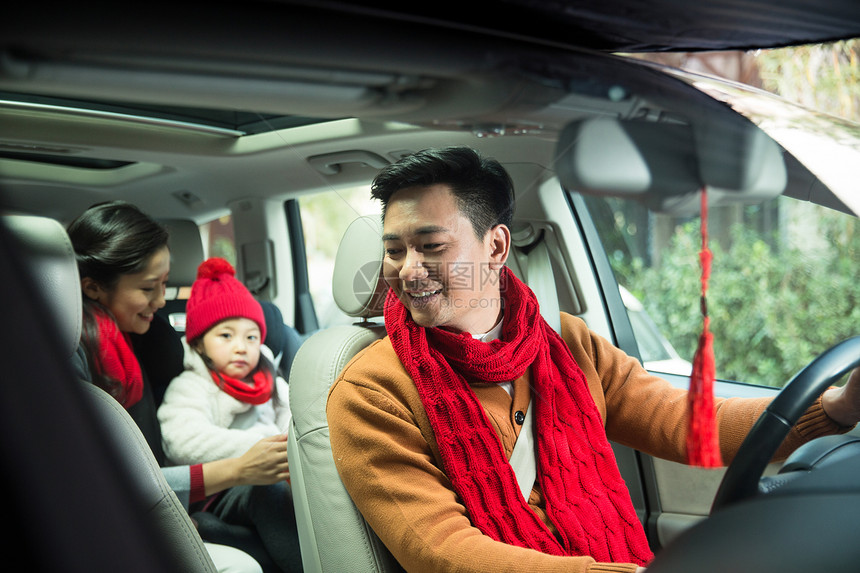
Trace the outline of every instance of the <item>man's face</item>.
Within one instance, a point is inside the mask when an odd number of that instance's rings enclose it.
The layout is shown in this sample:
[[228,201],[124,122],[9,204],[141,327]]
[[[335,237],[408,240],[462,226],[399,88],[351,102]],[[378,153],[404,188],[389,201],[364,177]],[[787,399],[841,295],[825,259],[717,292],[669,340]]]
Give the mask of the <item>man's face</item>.
[[457,332],[483,333],[489,331],[499,320],[501,308],[499,288],[499,270],[507,257],[510,239],[506,226],[499,225],[488,231],[482,239],[476,238],[472,225],[459,209],[454,196],[447,185],[438,184],[429,186],[405,188],[396,192],[387,205],[383,228],[383,241],[385,253],[383,273],[386,281],[406,307],[416,324],[426,327],[442,327]]

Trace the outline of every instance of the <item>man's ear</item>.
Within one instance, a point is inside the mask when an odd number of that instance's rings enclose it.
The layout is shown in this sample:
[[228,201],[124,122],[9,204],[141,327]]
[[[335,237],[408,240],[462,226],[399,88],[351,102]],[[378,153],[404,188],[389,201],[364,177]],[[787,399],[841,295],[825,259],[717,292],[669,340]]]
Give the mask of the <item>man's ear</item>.
[[510,253],[511,239],[511,234],[509,228],[503,224],[499,224],[488,231],[489,264],[492,269],[500,269],[505,263]]
[[81,278],[81,288],[84,295],[94,301],[101,302],[101,300],[106,294],[105,289],[96,281],[90,277]]

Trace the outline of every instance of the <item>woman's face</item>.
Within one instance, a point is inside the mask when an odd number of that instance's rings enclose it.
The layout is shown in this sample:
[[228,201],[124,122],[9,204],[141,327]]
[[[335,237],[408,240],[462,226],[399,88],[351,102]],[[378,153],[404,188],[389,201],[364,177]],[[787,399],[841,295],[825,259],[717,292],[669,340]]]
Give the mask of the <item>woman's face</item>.
[[99,288],[98,297],[93,297],[85,286],[84,293],[97,300],[113,314],[121,331],[128,333],[143,334],[148,331],[156,311],[165,305],[164,294],[170,267],[170,255],[168,247],[164,246],[153,254],[142,271],[138,273],[121,275],[115,287],[109,290]]

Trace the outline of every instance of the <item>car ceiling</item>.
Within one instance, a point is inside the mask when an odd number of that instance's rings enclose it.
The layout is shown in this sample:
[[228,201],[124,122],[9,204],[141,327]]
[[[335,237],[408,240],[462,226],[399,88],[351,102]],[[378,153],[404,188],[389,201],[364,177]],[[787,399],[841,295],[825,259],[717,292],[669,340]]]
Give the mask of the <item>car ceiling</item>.
[[[246,111],[271,116],[297,116],[336,119],[346,116],[360,117],[363,123],[335,121],[327,134],[318,126],[305,137],[300,126],[287,140],[283,132],[245,136],[191,133],[186,130],[79,115],[71,116],[47,109],[36,112],[0,105],[0,146],[11,152],[58,153],[133,164],[113,170],[75,172],[63,165],[26,166],[22,160],[2,160],[7,205],[21,208],[44,197],[33,209],[79,210],[116,188],[154,214],[175,208],[175,215],[204,220],[252,181],[256,193],[271,196],[273,188],[292,189],[334,188],[334,179],[308,170],[307,156],[357,147],[393,160],[392,153],[426,147],[434,135],[390,125],[401,121],[438,130],[457,130],[459,135],[437,136],[436,141],[466,141],[483,136],[557,129],[577,111],[628,115],[658,107],[660,103],[643,104],[634,85],[648,86],[659,73],[604,55],[577,55],[568,63],[556,51],[473,33],[448,33],[442,43],[436,28],[418,23],[394,27],[388,19],[354,14],[340,20],[319,9],[248,2],[240,13],[224,3],[214,3],[206,9],[150,4],[133,18],[96,18],[83,7],[59,5],[49,21],[33,7],[18,4],[0,22],[0,90],[54,98],[110,101],[111,110],[171,107]],[[500,160],[551,161],[553,146],[519,145],[514,141],[500,151]],[[632,96],[613,100],[605,96],[617,78]],[[676,87],[706,107],[713,102],[679,81]],[[62,193],[65,184],[77,180],[78,192]],[[195,194],[213,203],[195,207]],[[571,87],[583,95],[567,101]],[[366,172],[351,179],[368,181]]]
[[501,0],[471,9],[452,9],[451,4],[439,2],[396,2],[389,0],[352,0],[212,1],[201,7],[198,3],[153,1],[118,13],[102,6],[88,13],[86,5],[52,5],[49,9],[39,3],[17,3],[3,7],[6,22],[18,24],[30,18],[41,26],[56,24],[56,29],[73,35],[75,26],[126,24],[138,20],[160,22],[165,25],[194,14],[198,23],[205,27],[225,15],[234,17],[238,29],[256,16],[287,15],[301,9],[313,11],[328,20],[340,14],[369,16],[393,22],[428,22],[453,28],[467,29],[573,47],[612,52],[638,52],[744,50],[824,42],[860,36],[860,6],[855,0],[699,0],[695,2],[684,0],[604,0],[598,3],[591,0]]
[[636,52],[744,50],[830,41],[860,36],[860,4],[854,0],[829,0],[812,3],[808,0],[605,0],[598,2],[591,0],[501,0],[482,10],[453,10],[447,3],[374,1],[346,2],[321,2],[313,4],[385,15],[394,19],[408,18],[439,22],[454,26],[493,31],[497,33],[596,50],[616,52]]
[[[860,3],[837,0],[817,5],[811,18],[797,1],[700,2],[690,6],[664,0],[642,4],[624,1],[607,3],[502,1],[478,14],[446,13],[435,3],[337,2],[211,2],[202,10],[200,4],[150,2],[121,15],[70,3],[51,6],[49,18],[42,6],[20,2],[6,8],[0,23],[0,90],[63,98],[102,99],[112,105],[166,109],[198,108],[210,121],[218,115],[226,127],[252,133],[254,122],[270,128],[277,122],[359,117],[366,122],[357,127],[335,122],[329,141],[360,142],[391,160],[398,151],[420,148],[427,134],[402,131],[402,149],[388,148],[390,121],[458,131],[468,136],[547,132],[548,136],[577,114],[605,113],[627,118],[660,114],[666,109],[692,117],[727,113],[723,106],[684,82],[668,83],[663,73],[605,54],[600,51],[691,50],[794,43],[860,35]],[[0,108],[0,145],[49,144],[69,126],[66,148],[99,160],[137,162],[126,171],[160,170],[171,187],[150,198],[152,211],[177,209],[177,214],[200,220],[214,213],[212,205],[195,211],[193,191],[183,199],[185,174],[198,173],[197,181],[212,184],[205,191],[222,209],[237,187],[254,176],[254,185],[279,184],[307,171],[306,156],[331,151],[324,136],[299,158],[300,141],[280,141],[262,132],[252,138],[224,136],[196,137],[178,130],[74,118],[35,117]],[[551,160],[550,148],[498,144],[500,160]],[[231,181],[219,175],[233,157],[259,157],[259,167],[249,160]],[[87,196],[69,194],[71,201],[90,200],[111,187],[106,169]],[[281,152],[285,161],[274,171],[265,172],[266,154]],[[6,189],[24,198],[37,184],[26,182]],[[319,188],[336,183],[312,173]],[[373,148],[376,134],[384,135],[386,147]],[[619,86],[626,96],[616,99],[606,95]],[[62,194],[45,194],[53,202]],[[172,154],[164,165],[162,151]],[[449,31],[440,36],[439,24]],[[93,129],[81,129],[90,120]]]
[[[237,109],[266,114],[330,118],[354,116],[436,124],[440,118],[463,117],[465,122],[491,122],[494,109],[506,117],[550,103],[571,86],[559,86],[555,94],[546,87],[563,52],[584,59],[584,53],[749,49],[860,36],[860,1],[829,0],[810,6],[808,0],[709,0],[691,3],[669,0],[554,1],[502,0],[485,9],[451,11],[446,3],[367,1],[278,1],[209,2],[203,10],[198,3],[153,1],[119,14],[100,7],[63,3],[48,9],[36,3],[13,3],[0,20],[0,90],[110,101],[143,101],[161,106],[179,105],[215,109]],[[614,76],[624,78],[640,72],[602,70],[609,62],[581,63],[574,90],[604,92]],[[569,69],[556,74],[570,82]],[[541,77],[532,82],[522,76],[530,74]]]

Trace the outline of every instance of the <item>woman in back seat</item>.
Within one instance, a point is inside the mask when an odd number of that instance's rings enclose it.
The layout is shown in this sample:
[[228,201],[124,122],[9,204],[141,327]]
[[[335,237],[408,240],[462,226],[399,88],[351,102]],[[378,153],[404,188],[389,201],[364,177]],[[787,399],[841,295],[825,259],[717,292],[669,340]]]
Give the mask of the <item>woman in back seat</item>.
[[[111,202],[93,206],[71,223],[68,232],[78,261],[84,310],[82,337],[75,364],[79,377],[103,388],[125,407],[142,431],[160,464],[164,461],[155,403],[145,374],[133,350],[130,335],[147,333],[155,317],[155,311],[164,306],[164,290],[170,267],[167,230],[133,205],[123,202]],[[261,440],[241,456],[178,468],[170,468],[164,475],[185,506],[202,501],[208,496],[238,485],[276,482],[281,455],[286,458],[286,437],[274,448],[271,440]],[[259,565],[254,562],[249,571],[259,570]]]

